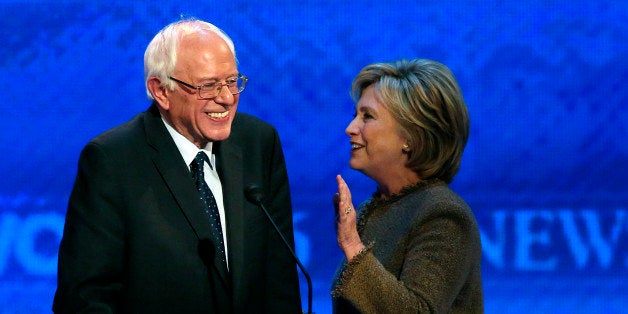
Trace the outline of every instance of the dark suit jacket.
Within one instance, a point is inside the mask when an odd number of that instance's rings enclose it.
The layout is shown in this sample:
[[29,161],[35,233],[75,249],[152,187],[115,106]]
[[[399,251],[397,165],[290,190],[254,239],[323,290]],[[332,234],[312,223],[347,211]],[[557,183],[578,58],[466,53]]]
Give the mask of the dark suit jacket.
[[88,143],[81,153],[77,177],[69,202],[64,232],[59,251],[58,286],[53,306],[54,312],[195,313],[301,313],[298,279],[295,262],[263,213],[256,205],[247,201],[243,192],[246,184],[255,183],[263,187],[267,208],[293,246],[293,234],[289,186],[283,154],[277,132],[272,126],[254,117],[240,113],[235,116],[230,137],[224,141],[214,143],[218,171],[223,185],[230,272],[222,275],[213,264],[213,249],[208,221],[187,166],[162,122],[156,106],[152,105],[148,110],[122,125],[104,133]]

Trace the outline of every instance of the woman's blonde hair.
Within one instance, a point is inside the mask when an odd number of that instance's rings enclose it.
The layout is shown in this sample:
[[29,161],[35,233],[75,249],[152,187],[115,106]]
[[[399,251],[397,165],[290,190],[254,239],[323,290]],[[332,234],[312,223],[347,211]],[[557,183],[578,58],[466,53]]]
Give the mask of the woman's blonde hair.
[[403,60],[386,63],[376,63],[364,67],[354,79],[351,92],[353,99],[357,102],[366,88],[374,84],[380,102],[384,104],[399,124],[401,133],[407,139],[409,148],[407,167],[417,173],[422,180],[438,178],[450,184],[459,169],[462,156],[469,134],[470,122],[467,108],[455,77],[448,67],[438,62],[425,59]]

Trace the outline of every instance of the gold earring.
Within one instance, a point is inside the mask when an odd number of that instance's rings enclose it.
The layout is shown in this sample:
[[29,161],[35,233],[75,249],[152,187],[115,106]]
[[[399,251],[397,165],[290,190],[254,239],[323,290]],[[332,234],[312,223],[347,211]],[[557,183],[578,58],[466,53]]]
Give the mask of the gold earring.
[[403,153],[407,153],[406,154],[410,152],[409,146],[406,144],[404,144],[401,149]]

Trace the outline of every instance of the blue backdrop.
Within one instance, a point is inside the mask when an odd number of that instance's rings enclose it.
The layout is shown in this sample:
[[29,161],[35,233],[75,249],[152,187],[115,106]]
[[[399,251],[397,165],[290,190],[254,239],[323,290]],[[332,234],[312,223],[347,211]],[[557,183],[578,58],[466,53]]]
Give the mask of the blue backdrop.
[[[251,81],[242,95],[239,110],[252,113],[274,124],[282,136],[292,188],[297,252],[314,279],[314,312],[330,313],[329,283],[342,252],[336,247],[331,196],[335,190],[334,174],[345,175],[358,203],[375,189],[371,180],[348,168],[349,144],[344,131],[354,110],[348,91],[353,77],[366,64],[403,58],[431,58],[449,65],[460,82],[472,119],[471,135],[460,172],[451,186],[469,202],[479,221],[483,243],[483,272],[486,313],[620,313],[628,307],[628,88],[628,2],[611,0],[497,1],[303,1],[281,0],[257,1],[0,1],[0,109],[3,114],[0,139],[0,313],[49,313],[55,287],[56,257],[68,196],[74,179],[79,151],[89,139],[149,107],[143,88],[143,52],[150,39],[162,27],[183,15],[207,19],[227,31],[235,41],[241,70]],[[306,284],[301,276],[304,305]]]

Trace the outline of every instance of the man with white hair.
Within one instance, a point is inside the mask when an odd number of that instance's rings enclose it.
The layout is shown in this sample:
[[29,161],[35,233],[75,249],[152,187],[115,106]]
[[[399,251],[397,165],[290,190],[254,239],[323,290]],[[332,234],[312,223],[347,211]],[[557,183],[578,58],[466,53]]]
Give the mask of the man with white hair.
[[240,95],[249,79],[238,70],[234,46],[230,38],[215,25],[196,19],[187,19],[168,25],[157,34],[148,46],[144,56],[146,88],[152,103],[149,109],[122,125],[105,132],[88,143],[81,153],[76,181],[69,201],[64,232],[59,251],[58,286],[52,310],[58,313],[96,312],[114,313],[301,313],[298,277],[294,259],[275,230],[255,203],[246,200],[244,190],[249,183],[261,186],[268,209],[290,244],[294,246],[290,193],[286,167],[278,134],[274,127],[252,116],[236,112]]

